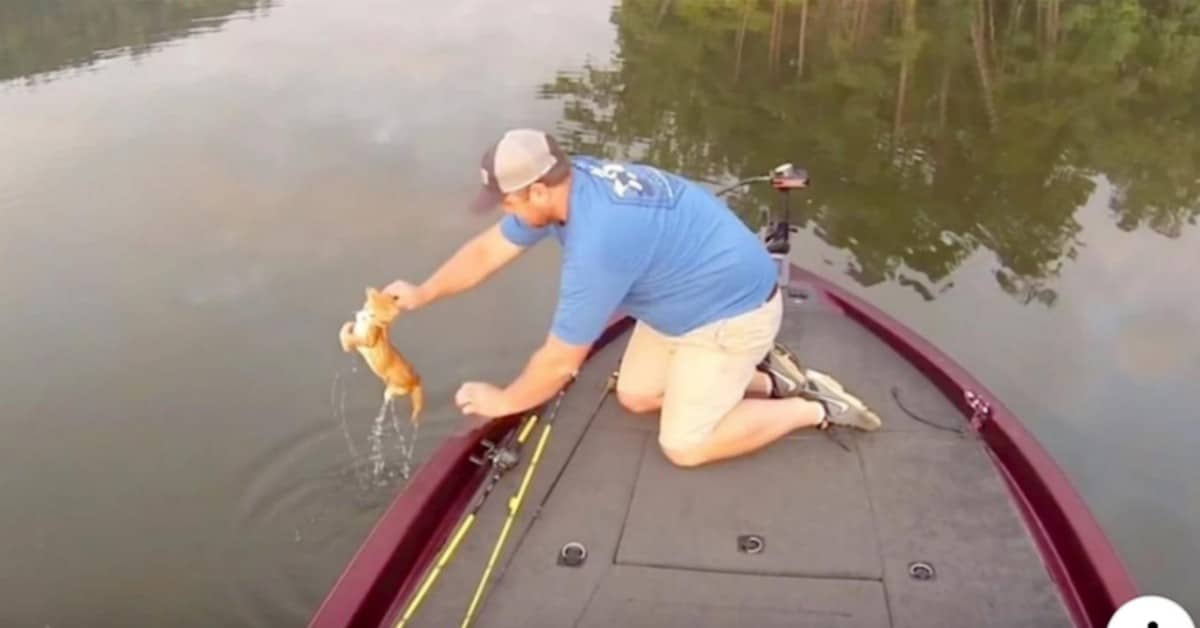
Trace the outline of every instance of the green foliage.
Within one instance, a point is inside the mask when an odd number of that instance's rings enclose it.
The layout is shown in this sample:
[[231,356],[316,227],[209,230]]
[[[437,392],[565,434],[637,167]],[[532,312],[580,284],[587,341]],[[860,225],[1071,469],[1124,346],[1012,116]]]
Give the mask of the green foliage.
[[[1200,8],[1190,2],[1003,0],[942,1],[808,0],[803,73],[797,76],[802,2],[787,2],[779,25],[774,2],[624,0],[614,12],[619,58],[611,65],[561,73],[541,94],[564,102],[563,123],[558,130],[572,150],[646,161],[699,178],[721,180],[757,175],[783,160],[807,166],[815,183],[792,218],[829,243],[852,253],[849,273],[865,284],[894,279],[932,299],[937,290],[913,280],[914,273],[938,284],[980,246],[996,256],[998,286],[1022,301],[1054,304],[1053,278],[1075,254],[1080,227],[1073,216],[1093,191],[1097,176],[1107,177],[1120,190],[1112,211],[1122,229],[1146,227],[1172,238],[1200,212]],[[753,189],[730,201],[751,224],[762,205],[774,202],[771,190]],[[776,63],[772,63],[772,28],[783,28]]]
[[125,51],[135,56],[143,54],[165,41],[191,33],[202,28],[216,28],[232,13],[267,6],[270,0],[2,0],[0,4],[0,82],[22,77],[30,81],[45,80],[54,72],[71,67],[87,66],[117,51]]

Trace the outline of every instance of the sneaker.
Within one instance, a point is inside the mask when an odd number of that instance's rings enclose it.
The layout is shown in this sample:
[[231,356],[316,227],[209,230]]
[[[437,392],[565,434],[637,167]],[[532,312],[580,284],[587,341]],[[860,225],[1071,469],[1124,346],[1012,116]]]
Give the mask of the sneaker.
[[772,385],[770,397],[775,399],[797,396],[803,391],[806,383],[805,369],[793,352],[781,343],[776,343],[756,368],[767,375]]
[[878,430],[882,425],[882,420],[858,398],[848,393],[841,384],[832,377],[824,373],[807,368],[804,373],[806,384],[800,395],[804,397],[821,403],[826,408],[826,418],[820,427],[824,428],[831,424],[856,428],[866,431]]

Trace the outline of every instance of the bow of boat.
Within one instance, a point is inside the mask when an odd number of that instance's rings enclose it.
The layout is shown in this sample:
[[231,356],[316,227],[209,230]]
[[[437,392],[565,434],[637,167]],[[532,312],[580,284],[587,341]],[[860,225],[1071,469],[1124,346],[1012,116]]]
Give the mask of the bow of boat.
[[[378,521],[312,618],[311,627],[395,626],[422,584],[427,588],[410,626],[459,625],[495,550],[495,568],[487,579],[473,625],[684,626],[754,625],[902,626],[1104,626],[1119,604],[1136,596],[1136,588],[1111,545],[1061,469],[1009,409],[943,351],[876,308],[815,274],[793,267],[781,339],[813,367],[833,374],[880,413],[886,425],[878,433],[846,435],[848,452],[813,431],[798,433],[749,456],[686,471],[670,465],[657,448],[654,419],[627,414],[615,401],[603,405],[607,376],[616,368],[632,321],[617,321],[596,346],[561,407],[553,437],[523,497],[526,503],[499,551],[496,541],[529,455],[500,480],[451,558],[442,553],[489,470],[472,461],[484,441],[497,442],[522,419],[513,416],[444,442]],[[571,542],[587,550],[584,560],[560,558]],[[448,559],[432,585],[427,577],[438,558]]]

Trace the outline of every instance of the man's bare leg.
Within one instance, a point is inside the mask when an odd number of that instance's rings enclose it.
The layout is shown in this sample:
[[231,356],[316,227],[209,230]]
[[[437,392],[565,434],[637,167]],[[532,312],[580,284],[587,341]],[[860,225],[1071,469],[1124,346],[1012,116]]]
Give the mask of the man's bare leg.
[[[673,463],[682,466],[695,466],[755,451],[798,429],[817,425],[824,419],[824,409],[819,403],[800,398],[764,399],[747,397],[740,402],[716,427],[705,442],[686,451],[664,451]],[[659,396],[622,395],[621,402],[630,412],[649,414],[661,409],[663,398]],[[768,396],[771,388],[770,378],[761,372],[755,372],[746,391],[748,396]]]
[[[636,414],[645,414],[656,412],[661,409],[663,401],[662,395],[652,396],[624,393],[618,390],[618,396],[621,403],[626,410]],[[769,396],[772,386],[770,379],[765,373],[755,371],[746,391],[747,397],[765,397]]]
[[747,395],[762,397],[766,397],[771,394],[772,384],[769,376],[762,372],[756,370],[747,388]]
[[743,399],[718,423],[716,427],[702,443],[684,450],[664,450],[664,454],[676,465],[690,467],[737,456],[757,450],[798,429],[818,425],[825,417],[825,410],[819,403],[796,397],[781,399]]

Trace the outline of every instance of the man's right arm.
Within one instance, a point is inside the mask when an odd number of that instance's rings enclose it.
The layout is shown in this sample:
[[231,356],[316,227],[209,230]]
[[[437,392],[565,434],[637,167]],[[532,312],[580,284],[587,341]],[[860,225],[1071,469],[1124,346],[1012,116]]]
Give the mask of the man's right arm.
[[[424,282],[412,287],[411,302],[404,304],[411,309],[417,309],[445,297],[454,295],[472,288],[517,257],[525,248],[513,243],[504,235],[498,222],[463,245]],[[404,299],[405,282],[397,280],[384,291]]]

